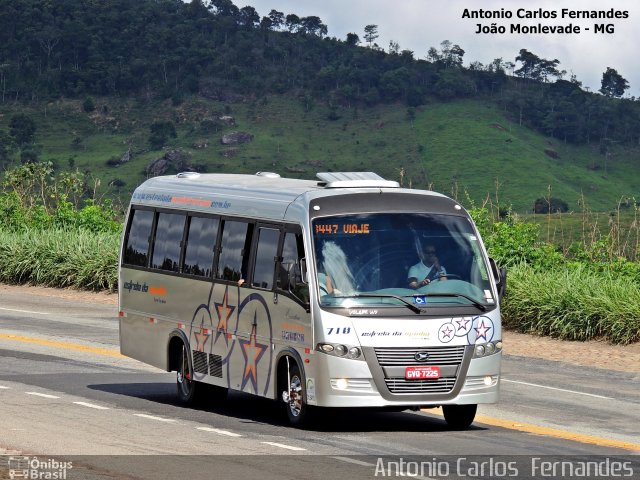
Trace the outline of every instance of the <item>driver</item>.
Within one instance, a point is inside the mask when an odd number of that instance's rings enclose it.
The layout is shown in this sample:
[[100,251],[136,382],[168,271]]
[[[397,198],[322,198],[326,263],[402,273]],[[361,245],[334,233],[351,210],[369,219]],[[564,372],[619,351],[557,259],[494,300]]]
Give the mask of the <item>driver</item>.
[[445,281],[447,274],[445,268],[440,264],[436,254],[436,247],[432,244],[425,244],[422,250],[421,261],[409,268],[408,275],[408,283],[410,288],[415,289],[425,286],[434,281]]

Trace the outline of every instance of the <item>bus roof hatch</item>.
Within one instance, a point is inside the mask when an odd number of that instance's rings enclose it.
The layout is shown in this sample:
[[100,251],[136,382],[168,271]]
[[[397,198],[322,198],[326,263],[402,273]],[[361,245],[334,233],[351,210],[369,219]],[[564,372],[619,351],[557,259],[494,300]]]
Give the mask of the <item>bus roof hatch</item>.
[[386,180],[374,172],[320,172],[315,175],[321,180],[318,185],[327,188],[361,188],[374,187],[399,188],[398,182]]

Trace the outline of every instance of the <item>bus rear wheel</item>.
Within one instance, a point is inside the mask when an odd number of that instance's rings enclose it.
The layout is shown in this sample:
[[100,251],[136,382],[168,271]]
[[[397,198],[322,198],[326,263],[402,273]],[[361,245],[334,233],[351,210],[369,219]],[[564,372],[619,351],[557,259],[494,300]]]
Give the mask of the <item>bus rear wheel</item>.
[[473,423],[477,409],[477,404],[469,404],[467,405],[443,405],[442,407],[445,420],[451,429],[460,430],[466,429]]

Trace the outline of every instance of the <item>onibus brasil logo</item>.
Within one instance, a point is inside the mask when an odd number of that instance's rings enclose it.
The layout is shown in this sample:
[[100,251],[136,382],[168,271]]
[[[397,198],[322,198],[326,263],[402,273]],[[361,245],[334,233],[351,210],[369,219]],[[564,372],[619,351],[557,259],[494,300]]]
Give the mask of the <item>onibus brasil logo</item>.
[[67,480],[67,471],[73,468],[71,461],[65,462],[49,458],[45,459],[39,459],[38,457],[18,456],[10,456],[8,459],[9,479],[55,480]]

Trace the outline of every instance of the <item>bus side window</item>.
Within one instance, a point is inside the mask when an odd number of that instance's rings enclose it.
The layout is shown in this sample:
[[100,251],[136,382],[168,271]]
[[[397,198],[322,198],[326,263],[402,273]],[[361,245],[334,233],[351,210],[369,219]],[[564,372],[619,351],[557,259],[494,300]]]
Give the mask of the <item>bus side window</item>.
[[221,246],[218,263],[216,278],[224,280],[235,281],[242,279],[247,279],[247,269],[250,255],[251,237],[253,229],[253,224],[237,221],[225,220],[223,224],[223,229]]
[[[300,261],[304,256],[304,249],[302,235],[299,233],[287,232],[284,239],[281,256],[282,260],[278,269],[278,282],[279,288],[285,291],[290,291],[303,302],[307,303],[309,300],[309,294],[308,285],[302,282]],[[296,278],[295,286],[290,285],[290,270]]]
[[126,241],[125,251],[123,257],[123,264],[142,267],[146,267],[147,263],[151,233],[153,223],[154,213],[152,210],[133,210],[131,214],[132,216]]
[[208,277],[212,276],[213,263],[219,223],[219,218],[191,217],[189,223],[183,271],[186,274]]
[[258,288],[271,289],[273,285],[274,274],[275,270],[275,264],[280,234],[279,230],[271,228],[259,228],[258,233],[256,256],[252,281],[252,285]]
[[155,231],[152,257],[151,268],[164,270],[174,272],[179,272],[180,262],[181,247],[183,236],[186,216],[182,214],[164,213],[159,213]]

